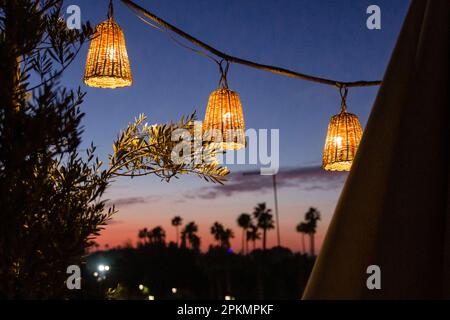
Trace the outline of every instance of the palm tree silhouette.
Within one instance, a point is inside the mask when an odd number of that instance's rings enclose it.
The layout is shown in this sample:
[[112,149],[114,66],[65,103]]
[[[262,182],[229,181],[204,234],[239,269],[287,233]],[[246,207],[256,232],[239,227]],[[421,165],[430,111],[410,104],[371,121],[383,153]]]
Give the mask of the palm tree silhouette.
[[143,244],[146,245],[147,245],[149,237],[148,238],[149,233],[147,228],[144,228],[138,231],[138,238],[143,241]]
[[254,209],[254,210],[253,214],[257,221],[257,227],[263,230],[263,251],[267,250],[266,249],[267,237],[267,231],[274,228],[274,223],[273,216],[270,212],[272,211],[266,207],[266,203],[259,203]]
[[154,239],[153,234],[151,230],[148,230],[146,234],[146,237],[148,241],[147,240],[147,245],[151,246],[154,242]]
[[307,232],[310,236],[310,252],[311,256],[315,256],[315,241],[314,237],[316,232],[317,225],[317,221],[321,219],[320,213],[316,208],[312,207],[310,207],[308,211],[307,211],[305,215],[305,219],[307,227]]
[[216,241],[217,241],[218,245],[218,246],[222,247],[222,235],[224,231],[224,228],[222,224],[218,222],[215,222],[211,227],[210,231]]
[[179,228],[182,224],[182,218],[179,216],[175,216],[171,221],[172,227],[173,225],[176,229],[176,243],[178,247],[179,245]]
[[[249,240],[253,242],[253,250],[257,249],[256,248],[256,241],[260,239],[261,238],[261,234],[259,232],[258,227],[252,224],[251,224],[247,231],[246,237],[247,239],[247,244]],[[247,252],[248,254],[248,249]]]
[[153,239],[153,243],[161,246],[165,245],[165,236],[166,238],[165,230],[160,226],[158,226],[153,229],[152,228],[151,234]]
[[185,225],[185,227],[181,233],[182,246],[184,247],[186,246],[186,242],[189,242],[191,248],[195,250],[195,249],[199,249],[200,245],[200,239],[197,235],[196,233],[198,232],[198,226],[194,223],[196,222],[189,222],[189,223]]
[[231,248],[230,239],[233,238],[234,238],[234,234],[232,230],[228,228],[224,230],[223,231],[221,235],[221,245],[224,249],[228,250]]
[[304,222],[300,222],[296,227],[296,231],[300,233],[301,233],[302,241],[302,250],[303,254],[306,254],[305,236],[308,232],[308,225]]
[[241,250],[244,255],[248,250],[248,242],[246,238],[248,228],[251,226],[252,219],[250,215],[246,213],[242,213],[238,218],[237,221],[238,225],[242,228],[243,231],[242,236],[242,248]]
[[182,248],[186,248],[187,246],[187,235],[184,229],[183,231],[182,229],[181,234],[181,240],[180,247]]
[[198,251],[200,250],[200,246],[201,242],[200,237],[199,237],[194,233],[195,234],[191,234],[188,238],[191,245],[191,247],[194,251]]
[[232,230],[227,228],[227,229],[220,223],[219,222],[215,222],[212,226],[210,230],[212,235],[213,235],[215,240],[218,242],[218,246],[227,250],[230,249],[231,245],[230,243],[230,239],[234,237],[234,234]]

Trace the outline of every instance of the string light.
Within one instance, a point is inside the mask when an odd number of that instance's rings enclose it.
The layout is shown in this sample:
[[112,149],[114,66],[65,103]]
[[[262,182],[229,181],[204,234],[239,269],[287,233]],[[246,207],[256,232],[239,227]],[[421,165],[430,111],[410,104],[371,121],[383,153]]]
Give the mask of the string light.
[[228,88],[227,74],[229,67],[229,62],[225,60],[226,66],[224,69],[221,61],[219,65],[221,76],[219,83],[219,88],[210,94],[206,111],[205,118],[203,124],[203,130],[205,139],[218,148],[224,150],[238,150],[245,147],[245,128],[244,117],[242,109],[242,105],[238,94]]
[[[197,39],[160,18],[129,0],[121,1],[137,13],[140,19],[159,30],[167,33],[178,44],[196,53],[211,59],[219,64],[222,74],[219,89],[212,92],[209,98],[203,128],[206,139],[223,150],[237,150],[245,147],[245,126],[241,102],[238,94],[228,88],[226,73],[231,62],[240,64],[257,69],[278,74],[332,86],[340,88],[342,98],[341,111],[338,115],[333,116],[330,121],[323,156],[323,169],[333,171],[349,171],[362,135],[362,130],[357,116],[348,112],[345,100],[348,87],[357,87],[376,86],[380,85],[382,81],[363,81],[345,82],[323,78],[298,72],[275,66],[261,64],[227,54]],[[105,88],[112,88],[128,86],[132,84],[132,78],[122,30],[114,21],[112,17],[112,0],[110,0],[110,7],[107,20],[96,27],[96,34],[89,50],[85,75],[85,83],[90,86]],[[174,33],[192,43],[201,50],[187,46],[173,37],[169,31]],[[219,62],[204,51],[206,51],[223,60]],[[225,72],[222,67],[224,60],[227,64]],[[144,17],[153,21],[153,23],[147,21]]]
[[349,171],[351,167],[354,158],[362,136],[362,129],[358,117],[355,115],[347,112],[346,97],[348,92],[347,88],[343,87],[340,90],[342,100],[341,105],[341,110],[339,114],[332,116],[329,125],[323,155],[323,169],[330,171]]
[[107,88],[117,88],[130,86],[133,81],[123,32],[119,25],[113,20],[113,11],[112,0],[110,0],[108,14],[108,19],[96,26],[95,33],[91,42],[87,58],[84,79],[85,84],[92,87]]

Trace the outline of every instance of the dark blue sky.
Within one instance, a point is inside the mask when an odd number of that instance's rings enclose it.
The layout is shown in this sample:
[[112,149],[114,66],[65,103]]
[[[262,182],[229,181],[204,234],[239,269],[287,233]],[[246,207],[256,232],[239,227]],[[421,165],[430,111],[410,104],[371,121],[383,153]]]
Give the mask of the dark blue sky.
[[[227,53],[257,62],[284,67],[301,72],[344,81],[382,79],[409,3],[405,0],[386,1],[346,0],[309,1],[303,0],[158,0],[147,1],[135,0],[142,6],[207,43]],[[86,113],[84,143],[95,142],[101,158],[105,159],[118,132],[140,113],[148,115],[150,123],[171,121],[197,110],[199,117],[203,118],[208,96],[218,85],[218,69],[214,63],[175,44],[167,35],[148,26],[138,19],[130,9],[115,0],[115,18],[124,31],[135,84],[131,88],[110,90],[84,87],[82,80],[88,46],[82,49],[80,55],[64,76],[64,82],[73,87],[80,85],[88,93],[82,110]],[[230,88],[238,92],[242,100],[247,128],[280,128],[280,161],[282,167],[319,166],[329,117],[339,111],[340,103],[338,90],[332,87],[281,76],[233,64],[228,77]],[[168,187],[162,187],[158,179],[147,177],[140,179],[117,181],[110,193],[110,198],[158,195],[164,198],[165,194],[182,193],[205,185],[189,177]],[[377,91],[377,87],[350,89],[348,97],[349,111],[358,115],[364,127]],[[72,0],[65,3],[80,5],[83,21],[88,20],[94,25],[104,20],[107,9],[107,0]],[[382,30],[367,30],[366,25],[366,8],[373,3],[381,7]],[[240,211],[250,210],[255,203],[255,195],[250,195],[239,202],[243,209],[233,208],[231,222]],[[286,211],[296,211],[296,194],[286,191]],[[167,220],[179,209],[172,207],[173,200],[158,201],[167,212]],[[332,212],[338,191],[326,205]],[[247,166],[233,166],[233,170],[246,170]],[[132,210],[127,207],[123,209],[121,215]]]

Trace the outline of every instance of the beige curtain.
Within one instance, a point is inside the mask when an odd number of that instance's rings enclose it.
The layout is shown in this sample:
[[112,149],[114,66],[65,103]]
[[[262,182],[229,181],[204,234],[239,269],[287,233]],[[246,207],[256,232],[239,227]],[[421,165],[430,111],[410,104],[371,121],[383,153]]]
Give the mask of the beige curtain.
[[[339,200],[321,251],[304,294],[304,299],[381,299],[450,298],[450,276],[449,133],[450,90],[449,73],[449,40],[450,0],[413,0],[410,7],[370,116],[354,163]],[[381,269],[381,290],[369,290],[366,285],[368,265],[377,264]]]

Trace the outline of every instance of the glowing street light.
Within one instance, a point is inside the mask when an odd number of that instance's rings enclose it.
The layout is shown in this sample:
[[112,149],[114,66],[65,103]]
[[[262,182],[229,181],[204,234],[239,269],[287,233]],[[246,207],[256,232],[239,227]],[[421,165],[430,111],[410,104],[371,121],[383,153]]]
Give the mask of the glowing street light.
[[139,286],[139,290],[141,290],[141,292],[144,288],[144,285],[143,284],[139,284],[138,288]]
[[171,290],[173,294],[176,294],[178,290],[176,289],[178,288],[172,288]]
[[148,295],[148,300],[155,300],[155,296],[151,295],[149,297]]
[[102,264],[98,265],[98,271],[103,272],[105,272],[110,270],[110,266],[108,265],[107,265]]

